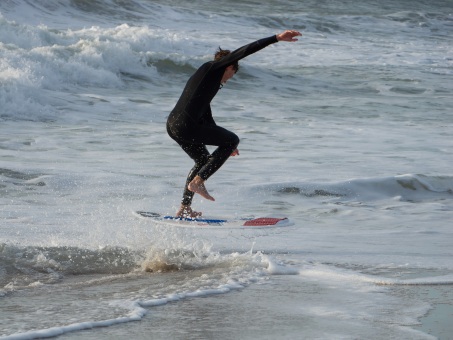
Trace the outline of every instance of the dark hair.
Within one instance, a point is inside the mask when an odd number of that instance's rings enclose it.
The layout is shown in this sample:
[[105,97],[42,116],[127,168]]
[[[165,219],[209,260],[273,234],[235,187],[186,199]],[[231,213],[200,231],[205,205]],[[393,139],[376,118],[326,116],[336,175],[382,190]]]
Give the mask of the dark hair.
[[[224,50],[219,47],[217,52],[216,52],[214,57],[214,61],[218,61],[222,59],[224,57],[230,54],[232,52],[229,50]],[[231,64],[233,67],[235,72],[237,72],[239,69],[239,65],[237,61]]]

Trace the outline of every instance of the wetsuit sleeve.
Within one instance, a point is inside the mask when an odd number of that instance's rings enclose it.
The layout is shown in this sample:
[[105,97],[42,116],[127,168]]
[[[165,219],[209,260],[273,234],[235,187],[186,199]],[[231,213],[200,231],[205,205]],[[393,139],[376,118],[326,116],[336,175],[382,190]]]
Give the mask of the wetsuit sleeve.
[[262,49],[274,43],[278,42],[276,35],[264,38],[251,43],[241,47],[235,50],[228,55],[223,58],[219,61],[214,63],[213,66],[215,68],[219,68],[226,67]]

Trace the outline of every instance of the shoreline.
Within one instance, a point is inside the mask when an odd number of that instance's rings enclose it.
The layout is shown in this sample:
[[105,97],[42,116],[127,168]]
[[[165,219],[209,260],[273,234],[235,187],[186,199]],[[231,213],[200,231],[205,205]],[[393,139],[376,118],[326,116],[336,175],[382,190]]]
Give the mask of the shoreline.
[[413,328],[433,336],[440,340],[447,340],[451,339],[453,332],[453,292],[450,285],[434,285],[432,286],[419,286],[415,288],[416,293],[418,297],[432,305],[432,308],[423,316],[419,319],[420,325],[413,327]]

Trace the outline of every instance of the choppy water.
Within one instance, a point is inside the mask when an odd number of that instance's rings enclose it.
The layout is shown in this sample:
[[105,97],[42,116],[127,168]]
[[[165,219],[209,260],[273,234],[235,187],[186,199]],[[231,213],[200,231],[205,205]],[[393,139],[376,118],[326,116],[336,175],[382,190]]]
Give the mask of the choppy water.
[[[137,337],[150,332],[158,338],[257,338],[291,338],[303,335],[309,338],[431,338],[419,325],[424,314],[453,303],[449,289],[453,282],[452,239],[453,196],[452,149],[453,4],[449,1],[334,1],[231,1],[223,2],[145,1],[12,1],[0,3],[0,336],[11,339],[61,335],[68,338]],[[277,214],[290,217],[296,225],[273,230],[169,230],[133,215],[134,210],[152,210],[170,214],[176,210],[191,161],[166,134],[165,122],[189,75],[219,47],[232,49],[288,28],[299,29],[304,35],[297,44],[275,44],[241,61],[241,71],[219,92],[212,105],[217,123],[239,134],[241,156],[233,158],[207,183],[216,203],[194,200],[194,207],[208,216],[225,217]],[[246,314],[255,303],[261,314]],[[445,322],[430,334],[441,335]],[[208,297],[230,292],[213,301]],[[175,319],[183,324],[162,322]]]

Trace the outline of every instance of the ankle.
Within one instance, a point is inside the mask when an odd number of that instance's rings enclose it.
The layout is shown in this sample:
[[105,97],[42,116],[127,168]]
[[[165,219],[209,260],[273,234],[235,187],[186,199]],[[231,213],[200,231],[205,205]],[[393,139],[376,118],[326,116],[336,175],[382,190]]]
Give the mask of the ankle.
[[192,218],[197,217],[202,215],[202,213],[201,212],[193,211],[190,205],[185,205],[181,204],[180,208],[176,215],[177,217]]
[[203,180],[198,174],[192,181],[191,183],[198,185],[203,185],[205,181],[206,180]]

